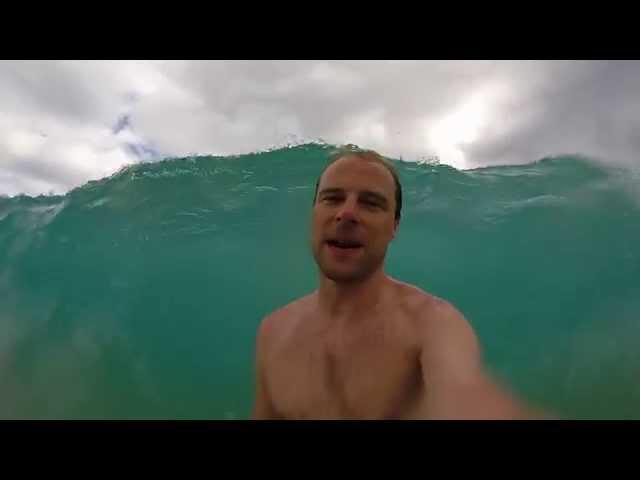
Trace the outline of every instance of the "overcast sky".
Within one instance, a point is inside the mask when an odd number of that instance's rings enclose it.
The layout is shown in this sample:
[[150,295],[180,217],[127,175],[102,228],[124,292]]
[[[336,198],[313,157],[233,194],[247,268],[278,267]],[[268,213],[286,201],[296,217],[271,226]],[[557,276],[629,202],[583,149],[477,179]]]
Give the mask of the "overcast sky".
[[139,160],[194,154],[243,154],[293,142],[320,139],[333,144],[355,143],[393,157],[414,160],[437,154],[442,162],[463,169],[487,165],[528,163],[549,155],[581,153],[607,162],[640,165],[640,62],[550,61],[199,61],[0,61],[0,195],[59,193],[110,174],[122,166]]

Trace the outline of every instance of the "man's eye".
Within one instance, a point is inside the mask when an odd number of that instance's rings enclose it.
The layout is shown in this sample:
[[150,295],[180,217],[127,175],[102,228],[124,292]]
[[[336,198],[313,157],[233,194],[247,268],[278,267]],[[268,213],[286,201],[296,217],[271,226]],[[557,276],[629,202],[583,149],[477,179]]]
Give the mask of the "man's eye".
[[370,200],[364,200],[363,203],[368,206],[375,207],[379,207],[379,205],[376,201]]
[[327,196],[329,197],[324,197],[324,200],[330,202],[334,202],[339,200],[339,198],[335,196]]

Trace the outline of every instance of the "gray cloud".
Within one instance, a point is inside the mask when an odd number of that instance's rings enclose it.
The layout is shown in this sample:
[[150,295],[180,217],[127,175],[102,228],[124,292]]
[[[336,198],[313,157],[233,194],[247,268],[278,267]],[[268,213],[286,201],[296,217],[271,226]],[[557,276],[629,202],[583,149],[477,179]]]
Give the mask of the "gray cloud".
[[465,150],[468,156],[478,165],[531,161],[546,155],[554,155],[564,153],[583,153],[611,162],[634,165],[639,163],[637,158],[640,134],[640,124],[638,120],[640,91],[640,62],[571,62],[566,70],[558,72],[549,71],[546,82],[528,90],[525,82],[518,102],[505,109],[505,118],[522,116],[524,112],[533,112],[530,119],[512,129],[505,129],[503,134],[489,132],[485,138]]
[[[538,61],[262,61],[30,62],[2,62],[0,73],[0,194],[60,192],[112,173],[123,165],[151,155],[224,154],[245,153],[288,143],[294,138],[309,140],[321,138],[331,143],[355,143],[380,150],[384,154],[412,160],[437,153],[443,162],[460,168],[530,162],[548,155],[579,153],[626,165],[638,164],[636,157],[640,141],[639,102],[640,62]],[[119,131],[113,129],[126,114],[129,120]]]

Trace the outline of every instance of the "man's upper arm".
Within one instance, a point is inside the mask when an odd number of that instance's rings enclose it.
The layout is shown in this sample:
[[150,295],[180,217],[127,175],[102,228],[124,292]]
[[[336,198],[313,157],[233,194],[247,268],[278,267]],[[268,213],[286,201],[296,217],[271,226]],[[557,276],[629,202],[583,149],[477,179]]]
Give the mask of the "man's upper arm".
[[267,354],[270,342],[273,334],[275,316],[271,315],[264,318],[261,323],[257,333],[255,354],[256,358],[256,371],[255,400],[252,418],[257,419],[272,419],[277,417],[265,380],[265,373],[267,366]]
[[481,351],[478,340],[471,326],[457,309],[446,302],[439,300],[425,320],[421,356],[421,364],[426,392],[424,406],[426,418],[458,419],[467,418],[522,418],[524,411],[510,394],[489,377],[482,364]]

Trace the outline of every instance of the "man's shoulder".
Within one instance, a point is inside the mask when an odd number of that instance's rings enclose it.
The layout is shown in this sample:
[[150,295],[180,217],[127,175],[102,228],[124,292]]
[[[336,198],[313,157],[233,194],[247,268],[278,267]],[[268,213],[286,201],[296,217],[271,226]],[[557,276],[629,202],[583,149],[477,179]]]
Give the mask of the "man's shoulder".
[[315,292],[309,294],[294,300],[280,307],[268,314],[265,318],[273,322],[297,316],[306,310],[308,310],[311,302],[314,297]]
[[478,339],[473,327],[461,312],[452,302],[429,293],[412,285],[404,284],[402,298],[405,311],[405,318],[409,318],[410,334],[419,345],[422,351],[448,351],[452,348],[475,353],[478,349]]
[[417,314],[421,316],[426,313],[432,313],[446,310],[454,307],[451,303],[415,285],[394,279],[392,279],[397,298],[400,300],[402,307],[408,309],[413,315]]
[[407,315],[415,321],[417,326],[422,327],[433,324],[442,323],[447,321],[454,322],[464,321],[464,317],[455,305],[449,301],[426,291],[421,288],[414,285],[396,280],[393,280],[403,309]]
[[270,337],[277,333],[282,333],[283,329],[289,327],[309,308],[309,304],[314,294],[312,293],[294,300],[276,309],[265,316],[262,320],[260,326],[260,335],[266,337]]

